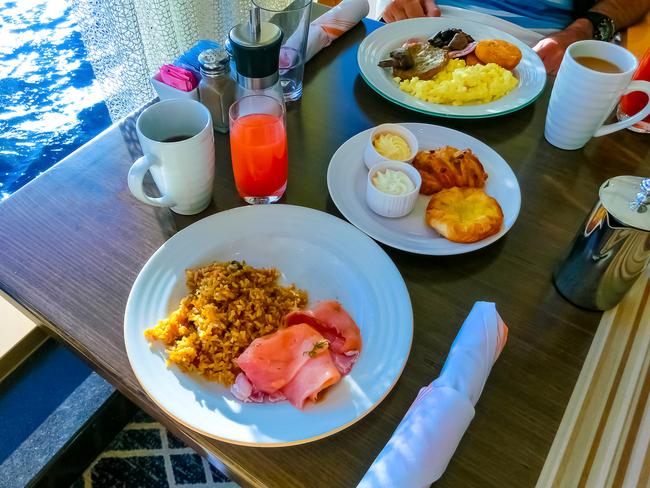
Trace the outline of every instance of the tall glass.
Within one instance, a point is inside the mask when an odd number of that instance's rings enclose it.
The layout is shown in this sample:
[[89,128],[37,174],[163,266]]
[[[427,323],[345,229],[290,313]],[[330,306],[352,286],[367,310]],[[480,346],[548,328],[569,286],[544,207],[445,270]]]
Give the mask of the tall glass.
[[307,41],[308,37],[310,14],[312,0],[253,0],[253,5],[259,7],[262,21],[270,22],[280,27],[284,33],[280,53],[279,68],[280,82],[283,90],[284,98],[287,102],[298,100],[302,94],[302,85],[304,70]]
[[231,156],[236,187],[241,197],[249,204],[261,204],[272,203],[280,199],[286,190],[288,169],[288,161],[287,140],[284,116],[284,108],[278,100],[265,95],[254,95],[241,98],[231,105],[229,112]]
[[[648,96],[641,92],[633,92],[623,96],[617,111],[617,116],[619,120],[623,120],[637,113],[643,109],[647,102]],[[632,78],[634,80],[641,80],[650,81],[650,48],[648,48],[640,62],[638,67]],[[646,116],[648,117],[627,128],[633,131],[643,133],[650,133],[650,115]]]

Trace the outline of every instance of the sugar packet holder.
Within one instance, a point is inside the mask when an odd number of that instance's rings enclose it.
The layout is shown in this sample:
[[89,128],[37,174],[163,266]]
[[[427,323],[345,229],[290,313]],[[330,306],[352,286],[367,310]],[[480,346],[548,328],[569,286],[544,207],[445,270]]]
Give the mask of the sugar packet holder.
[[[164,65],[150,80],[153,87],[161,100],[176,99],[186,99],[199,100],[198,81],[194,76],[192,72],[172,65]],[[187,91],[180,88],[188,88],[193,85],[193,88]]]

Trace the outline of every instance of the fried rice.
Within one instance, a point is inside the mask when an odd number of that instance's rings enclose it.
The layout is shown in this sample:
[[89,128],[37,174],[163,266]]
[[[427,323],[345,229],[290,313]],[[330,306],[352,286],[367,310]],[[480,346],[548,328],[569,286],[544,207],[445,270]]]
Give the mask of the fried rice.
[[275,268],[260,269],[249,266],[245,262],[231,261],[222,263],[216,262],[207,266],[186,270],[186,281],[190,292],[181,300],[179,308],[155,326],[144,331],[144,335],[151,341],[160,340],[165,343],[168,355],[167,364],[175,364],[183,371],[197,373],[226,385],[232,384],[239,369],[234,361],[254,339],[276,331],[282,326],[284,316],[291,311],[306,307],[308,300],[308,294],[294,285],[282,286],[277,283],[281,273]]

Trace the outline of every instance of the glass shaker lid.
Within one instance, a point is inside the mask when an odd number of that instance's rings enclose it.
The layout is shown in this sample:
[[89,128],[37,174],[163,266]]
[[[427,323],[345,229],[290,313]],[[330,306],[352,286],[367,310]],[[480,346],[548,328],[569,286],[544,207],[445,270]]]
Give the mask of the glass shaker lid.
[[599,196],[602,203],[608,212],[620,222],[630,227],[650,232],[650,179],[633,176],[618,176],[608,180],[600,186]]
[[209,71],[226,69],[229,65],[229,56],[225,49],[221,48],[211,48],[203,51],[199,54],[198,59],[202,69]]

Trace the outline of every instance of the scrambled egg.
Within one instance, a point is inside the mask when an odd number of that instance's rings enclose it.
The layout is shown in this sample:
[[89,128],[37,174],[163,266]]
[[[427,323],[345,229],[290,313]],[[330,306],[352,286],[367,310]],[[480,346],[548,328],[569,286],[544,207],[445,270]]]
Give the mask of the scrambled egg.
[[416,77],[408,80],[395,79],[402,91],[428,102],[443,104],[460,105],[487,103],[499,99],[508,93],[518,85],[518,81],[511,72],[493,63],[481,65],[466,66],[465,61],[461,59],[450,59],[445,68],[430,80],[420,80]]
[[372,144],[379,154],[391,160],[404,160],[408,159],[411,153],[411,150],[407,142],[399,135],[391,133],[382,133],[375,137]]

